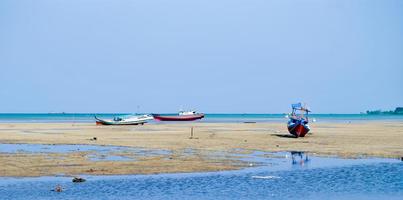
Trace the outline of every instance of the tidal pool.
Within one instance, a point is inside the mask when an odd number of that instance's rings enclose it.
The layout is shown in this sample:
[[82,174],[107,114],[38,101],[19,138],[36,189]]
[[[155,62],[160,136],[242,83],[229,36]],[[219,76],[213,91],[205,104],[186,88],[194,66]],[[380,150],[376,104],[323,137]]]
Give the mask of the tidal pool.
[[[26,200],[47,199],[189,199],[400,199],[403,195],[403,162],[396,159],[367,158],[363,159],[345,159],[334,157],[321,157],[295,152],[291,153],[287,152],[272,153],[266,152],[256,152],[247,155],[243,154],[236,155],[243,161],[250,162],[252,167],[233,171],[147,175],[97,176],[82,176],[88,180],[83,183],[72,183],[69,177],[8,178],[0,178],[0,193],[1,199],[22,199]],[[65,190],[59,193],[51,191],[59,183]]]
[[82,152],[86,152],[90,153],[87,156],[89,160],[94,161],[131,161],[135,159],[117,155],[111,155],[114,153],[129,153],[133,155],[140,156],[149,156],[166,155],[170,154],[170,151],[162,150],[135,148],[131,147],[94,145],[73,145],[67,144],[63,145],[35,144],[0,144],[0,153],[50,153],[63,153]]

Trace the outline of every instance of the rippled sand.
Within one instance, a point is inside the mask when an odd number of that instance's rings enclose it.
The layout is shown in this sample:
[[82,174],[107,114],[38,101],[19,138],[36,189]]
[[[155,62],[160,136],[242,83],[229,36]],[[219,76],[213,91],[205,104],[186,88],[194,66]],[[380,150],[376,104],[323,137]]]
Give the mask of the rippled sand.
[[[305,151],[313,153],[349,157],[370,156],[400,158],[403,154],[403,122],[379,122],[337,123],[321,123],[311,124],[312,132],[304,138],[293,138],[288,134],[285,123],[258,123],[254,124],[234,123],[187,123],[165,124],[147,124],[143,126],[97,126],[93,124],[50,123],[46,124],[0,124],[0,143],[70,144],[112,145],[136,147],[150,149],[169,150],[173,153],[167,155],[149,156],[128,155],[136,159],[132,161],[92,161],[87,159],[86,152],[60,153],[0,153],[0,176],[36,176],[64,174],[142,174],[180,172],[211,171],[237,169],[247,165],[231,157],[231,153],[241,150],[278,151]],[[191,127],[194,127],[194,139],[189,139]],[[194,149],[193,154],[185,153],[189,149]],[[222,156],[216,157],[218,151]],[[90,140],[96,136],[97,140]]]

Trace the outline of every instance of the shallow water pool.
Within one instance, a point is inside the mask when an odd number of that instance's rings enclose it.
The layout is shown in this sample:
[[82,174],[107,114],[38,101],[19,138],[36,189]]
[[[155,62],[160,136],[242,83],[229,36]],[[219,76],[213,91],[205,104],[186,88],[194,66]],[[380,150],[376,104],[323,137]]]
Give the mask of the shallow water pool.
[[[82,176],[88,180],[83,183],[72,183],[71,178],[63,177],[15,178],[0,178],[0,193],[1,199],[22,199],[26,200],[35,199],[400,199],[403,195],[403,162],[392,159],[344,159],[332,157],[325,157],[307,156],[302,154],[255,152],[248,156],[240,155],[245,161],[256,162],[260,163],[258,167],[252,167],[241,170],[217,172],[146,175],[102,176]],[[65,190],[60,193],[50,191],[59,183]]]
[[75,145],[67,144],[63,145],[37,144],[0,144],[0,153],[6,153],[10,154],[19,153],[27,153],[31,154],[44,153],[61,153],[84,152],[88,152],[87,158],[92,161],[131,161],[136,159],[118,155],[111,155],[114,153],[120,153],[124,152],[129,153],[133,155],[140,156],[148,156],[167,155],[172,152],[166,150],[150,149],[135,148],[131,147],[100,145]]

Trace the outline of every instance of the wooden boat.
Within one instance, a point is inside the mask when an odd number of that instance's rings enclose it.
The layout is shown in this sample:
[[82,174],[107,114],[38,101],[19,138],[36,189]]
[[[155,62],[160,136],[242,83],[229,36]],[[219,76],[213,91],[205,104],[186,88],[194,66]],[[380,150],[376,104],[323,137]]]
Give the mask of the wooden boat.
[[118,117],[113,118],[115,119],[110,120],[106,120],[97,118],[97,116],[95,116],[97,126],[98,125],[144,125],[149,120],[153,119],[154,118],[150,115],[142,115],[138,116],[131,116],[126,118]]
[[309,123],[308,114],[310,111],[304,105],[303,107],[301,102],[296,104],[292,104],[292,112],[289,117],[289,120],[287,124],[288,130],[290,133],[296,137],[304,137],[310,130],[310,128],[308,124]]
[[154,119],[161,121],[192,121],[204,118],[204,114],[200,113],[196,113],[196,111],[180,111],[178,115],[167,115],[153,114]]

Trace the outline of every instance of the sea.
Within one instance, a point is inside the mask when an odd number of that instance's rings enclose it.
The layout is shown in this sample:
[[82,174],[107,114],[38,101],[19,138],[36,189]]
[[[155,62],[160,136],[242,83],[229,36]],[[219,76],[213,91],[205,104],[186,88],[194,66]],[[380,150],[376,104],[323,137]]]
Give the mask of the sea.
[[[0,123],[49,123],[56,122],[79,123],[87,123],[95,121],[94,116],[101,118],[109,119],[118,116],[123,117],[137,114],[127,113],[0,113]],[[214,114],[207,113],[203,119],[196,121],[202,123],[204,122],[209,123],[224,123],[253,122],[282,122],[287,121],[286,114],[218,114],[214,113]],[[320,123],[321,122],[343,122],[376,121],[403,121],[403,115],[383,114],[378,115],[358,114],[311,114],[309,116],[312,121]],[[165,115],[170,115],[170,113],[166,113]]]

